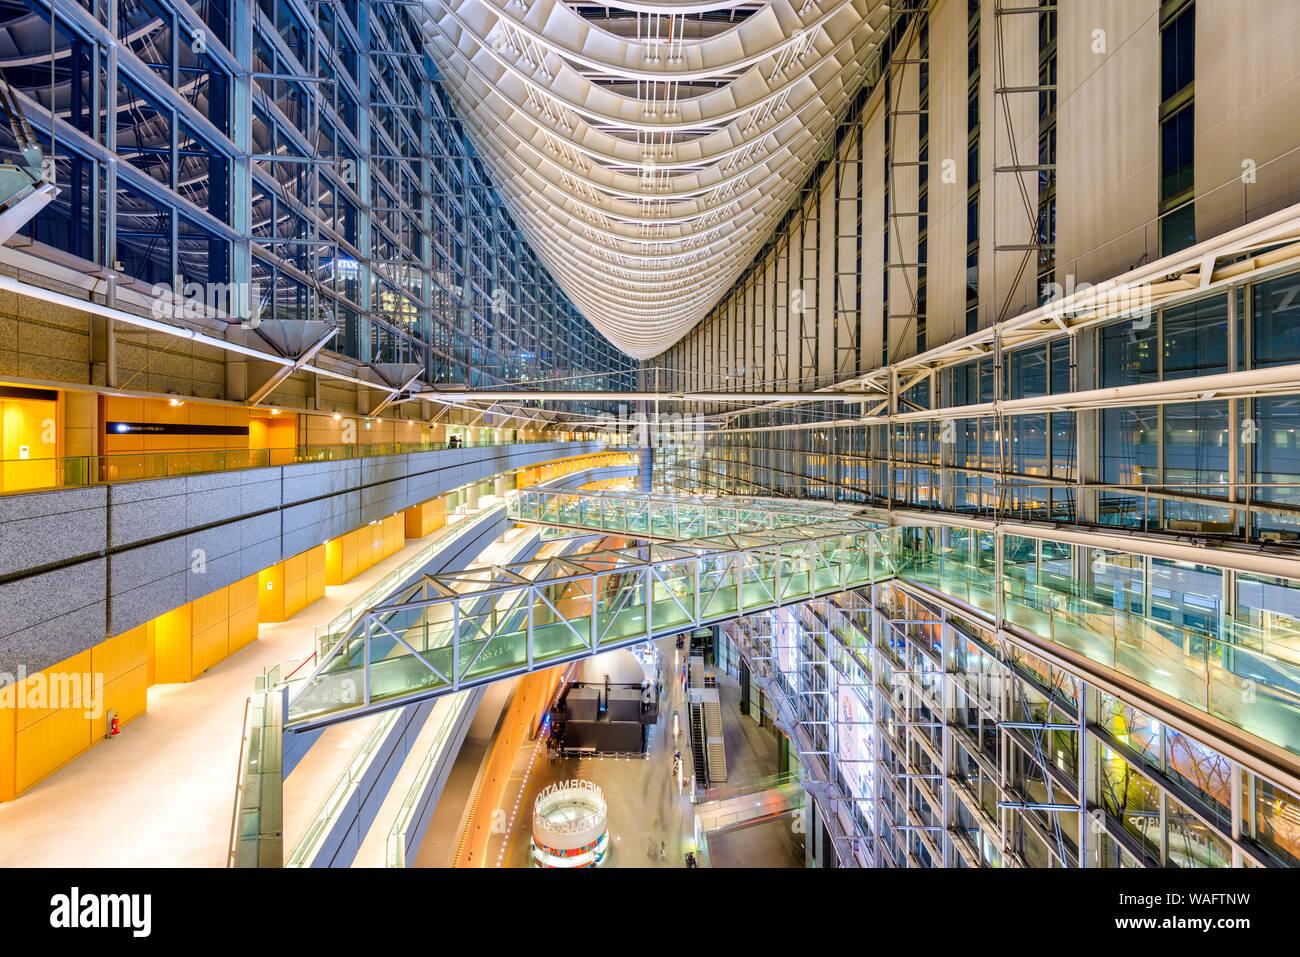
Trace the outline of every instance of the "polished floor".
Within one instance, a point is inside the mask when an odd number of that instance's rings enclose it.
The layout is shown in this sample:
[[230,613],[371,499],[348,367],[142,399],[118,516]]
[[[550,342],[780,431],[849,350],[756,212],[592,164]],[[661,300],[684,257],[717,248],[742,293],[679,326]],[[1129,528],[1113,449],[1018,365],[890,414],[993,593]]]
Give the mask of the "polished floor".
[[774,820],[769,820],[712,834],[708,837],[710,866],[718,868],[741,867],[800,868],[804,866],[804,836],[793,828],[794,818],[786,817]]
[[[571,758],[549,761],[542,740],[531,741],[516,754],[512,777],[505,791],[507,819],[514,818],[506,833],[493,836],[484,850],[485,867],[530,867],[531,808],[539,792],[550,783],[576,778],[590,780],[604,789],[608,806],[609,852],[603,867],[682,867],[688,851],[694,850],[694,812],[688,783],[680,789],[672,773],[673,740],[671,715],[675,709],[681,716],[681,747],[687,760],[684,692],[675,677],[673,640],[665,639],[656,643],[667,684],[659,722],[652,728],[649,756],[643,759]],[[776,772],[777,750],[776,737],[737,710],[739,691],[734,681],[720,676],[729,781],[757,780]],[[584,660],[575,680],[601,681],[607,673],[613,682],[640,680],[641,669],[629,650],[616,650]],[[742,844],[730,860],[741,862],[735,866],[791,866],[791,848],[770,843]],[[435,823],[455,817],[448,792],[435,813]],[[439,843],[446,839],[432,829],[428,841]]]

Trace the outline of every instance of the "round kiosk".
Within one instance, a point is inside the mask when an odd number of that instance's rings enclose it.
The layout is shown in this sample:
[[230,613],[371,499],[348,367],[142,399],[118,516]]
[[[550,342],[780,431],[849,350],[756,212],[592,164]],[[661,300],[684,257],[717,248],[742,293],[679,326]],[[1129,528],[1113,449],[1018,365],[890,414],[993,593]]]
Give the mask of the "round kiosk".
[[572,868],[597,866],[604,859],[608,844],[606,821],[607,804],[602,789],[590,781],[576,779],[548,785],[537,797],[534,808],[532,831],[532,855],[535,866]]

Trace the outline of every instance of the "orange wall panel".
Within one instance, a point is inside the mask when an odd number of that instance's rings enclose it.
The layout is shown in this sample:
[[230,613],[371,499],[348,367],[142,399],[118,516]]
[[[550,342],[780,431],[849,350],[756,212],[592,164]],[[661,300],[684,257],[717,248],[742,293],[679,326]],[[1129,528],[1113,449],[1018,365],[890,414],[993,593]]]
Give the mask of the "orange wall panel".
[[258,575],[252,575],[233,583],[228,588],[228,605],[232,614],[237,611],[256,607],[258,603],[258,594],[257,589]]
[[408,508],[403,512],[405,533],[408,538],[422,538],[426,534],[424,512],[423,505],[417,505]]
[[288,620],[306,607],[306,583],[304,578],[291,582],[286,582],[284,589],[284,610],[283,614],[284,620]]
[[[0,484],[5,492],[51,487],[56,484],[56,464],[54,460],[58,453],[58,403],[53,401],[14,399],[0,400],[0,458],[4,459],[0,472]],[[21,457],[25,449],[26,459]]]
[[91,718],[91,744],[107,736],[108,714],[110,710],[116,710],[119,721],[119,726],[123,726],[146,711],[147,693],[147,668],[141,666],[104,685],[103,692],[103,706],[98,715]]
[[92,671],[101,674],[106,685],[129,672],[146,665],[148,656],[147,641],[148,626],[143,624],[118,636],[110,638],[92,648]]
[[258,572],[258,596],[259,622],[282,622],[285,618],[285,574],[284,563],[282,562]]
[[352,530],[343,537],[343,552],[342,581],[346,582],[356,575],[360,567],[359,563],[360,547],[360,530]]
[[326,556],[325,568],[326,572],[326,580],[328,585],[337,585],[343,583],[342,575],[343,561],[343,542],[341,537],[328,540],[325,544]]
[[12,800],[16,794],[15,776],[16,744],[15,711],[14,707],[7,705],[0,705],[0,801]]
[[93,653],[87,650],[33,675],[29,676],[16,686],[17,697],[16,729],[19,733],[58,711],[70,707],[81,708],[83,694],[93,693],[93,686],[88,685],[85,675],[91,674],[93,683]]
[[92,723],[81,707],[69,707],[56,711],[17,733],[15,747],[15,791],[21,792],[44,778],[90,746]]
[[193,675],[193,655],[192,604],[187,604],[154,619],[154,682],[159,683],[171,683],[190,681]]
[[317,571],[310,571],[305,579],[306,595],[306,604],[309,605],[325,596],[326,582],[326,577],[324,569]]
[[305,553],[299,553],[284,560],[285,573],[284,571],[286,583],[295,582],[300,582],[305,578],[306,572],[306,557]]
[[232,654],[256,640],[258,636],[258,607],[254,605],[246,608],[236,610],[231,613],[228,629],[228,652]]
[[195,634],[205,631],[227,620],[229,615],[229,592],[227,588],[223,588],[194,600],[192,618],[192,627]]
[[325,593],[327,575],[326,545],[319,545],[305,552],[306,560],[306,598],[308,605],[322,597]]
[[194,633],[192,645],[192,673],[191,678],[196,677],[226,658],[229,652],[228,643],[228,620],[224,619],[203,631]]

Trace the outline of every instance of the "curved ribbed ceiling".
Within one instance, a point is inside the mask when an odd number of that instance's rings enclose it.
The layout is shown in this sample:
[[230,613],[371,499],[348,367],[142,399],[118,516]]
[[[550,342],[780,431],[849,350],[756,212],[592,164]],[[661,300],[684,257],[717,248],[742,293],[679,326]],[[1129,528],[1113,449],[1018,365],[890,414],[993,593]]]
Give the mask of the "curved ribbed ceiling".
[[835,120],[858,89],[885,27],[888,6],[875,0],[784,0],[681,3],[657,0],[598,5],[546,0],[427,0],[429,47],[474,145],[540,257],[581,312],[613,343],[635,358],[651,358],[674,344],[701,319],[746,267],[787,209],[834,132]]

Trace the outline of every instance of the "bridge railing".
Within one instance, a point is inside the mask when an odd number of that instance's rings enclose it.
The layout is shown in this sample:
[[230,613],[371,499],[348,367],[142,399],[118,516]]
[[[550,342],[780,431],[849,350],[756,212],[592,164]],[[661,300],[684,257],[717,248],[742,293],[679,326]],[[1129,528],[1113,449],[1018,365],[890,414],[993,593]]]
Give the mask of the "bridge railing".
[[893,576],[888,530],[864,521],[843,520],[662,544],[647,544],[571,557],[547,558],[424,578],[396,603],[371,608],[323,657],[315,672],[291,688],[286,727],[312,727],[417,698],[484,683],[613,648],[817,596],[863,586]]

